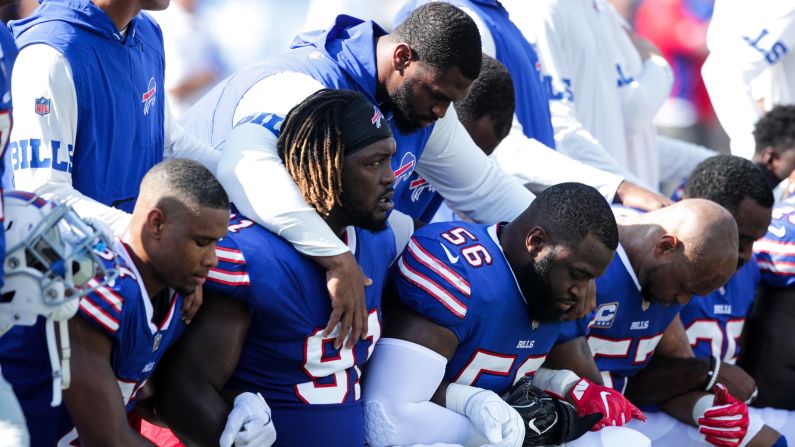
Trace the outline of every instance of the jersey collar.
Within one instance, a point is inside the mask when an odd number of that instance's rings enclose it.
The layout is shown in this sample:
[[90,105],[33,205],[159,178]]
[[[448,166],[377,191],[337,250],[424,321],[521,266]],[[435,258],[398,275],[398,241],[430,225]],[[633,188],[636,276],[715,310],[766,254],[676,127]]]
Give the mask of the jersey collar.
[[129,248],[122,240],[117,238],[114,246],[114,250],[123,260],[134,274],[134,276],[139,286],[141,299],[144,307],[148,325],[151,333],[154,334],[161,330],[167,329],[170,325],[175,313],[175,304],[177,294],[169,289],[169,293],[171,302],[170,308],[160,327],[153,323],[153,309],[151,301],[141,276],[130,256],[129,252]]
[[498,223],[488,227],[487,232],[490,237],[499,249],[501,254],[507,265],[515,284],[516,288],[526,306],[527,304],[527,300],[522,291],[514,272],[505,256],[501,245],[499,241],[499,233],[502,229],[505,223]]
[[628,274],[632,279],[637,288],[638,291],[640,291],[641,287],[638,279],[630,262],[626,253],[621,244],[619,244],[616,250],[616,253],[623,264]]

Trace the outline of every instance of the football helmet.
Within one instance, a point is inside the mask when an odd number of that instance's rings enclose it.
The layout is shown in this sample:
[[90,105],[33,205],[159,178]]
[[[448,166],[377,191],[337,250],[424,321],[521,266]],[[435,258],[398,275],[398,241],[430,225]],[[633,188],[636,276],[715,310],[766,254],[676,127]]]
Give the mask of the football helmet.
[[[35,194],[19,191],[8,191],[3,194],[5,214],[4,218],[6,251],[3,267],[3,285],[0,291],[0,336],[14,325],[34,326],[39,316],[44,317],[50,359],[53,369],[54,387],[53,402],[60,403],[60,390],[69,387],[69,345],[66,321],[76,313],[82,296],[115,279],[118,263],[114,254],[108,248],[112,243],[108,236],[83,220],[67,205],[45,200]],[[61,345],[60,359],[55,337],[54,322],[59,322]]]

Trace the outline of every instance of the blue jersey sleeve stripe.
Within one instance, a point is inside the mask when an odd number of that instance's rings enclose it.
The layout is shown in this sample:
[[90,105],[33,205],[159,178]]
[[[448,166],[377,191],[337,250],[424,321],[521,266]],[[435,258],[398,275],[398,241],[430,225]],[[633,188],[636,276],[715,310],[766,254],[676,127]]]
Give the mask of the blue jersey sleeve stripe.
[[246,262],[244,257],[241,251],[219,246],[216,246],[216,255],[220,261],[233,264],[245,264]]
[[84,315],[91,319],[104,328],[111,334],[115,334],[119,328],[119,320],[115,318],[96,305],[91,301],[83,299],[80,303],[80,309]]
[[[124,299],[110,288],[103,286],[96,288],[93,294],[87,295],[84,299],[95,301],[95,296],[98,297],[113,308],[116,312],[121,313]],[[102,307],[106,307],[97,301],[96,304]]]
[[789,242],[767,239],[760,239],[754,243],[754,251],[760,253],[766,253],[772,256],[790,256],[795,257],[795,242]]
[[413,269],[405,263],[402,256],[398,261],[398,268],[401,276],[407,281],[413,284],[421,289],[438,301],[455,315],[462,319],[466,316],[467,306],[441,287],[435,282]]
[[469,283],[442,262],[433,256],[426,250],[418,244],[414,238],[411,238],[408,245],[408,252],[419,262],[434,272],[467,297],[471,295],[471,291]]
[[247,272],[234,272],[220,269],[216,267],[211,269],[208,274],[207,279],[214,282],[230,286],[246,286],[250,285],[250,279]]
[[777,261],[769,261],[758,259],[758,265],[762,271],[767,272],[778,275],[783,275],[788,276],[795,275],[795,262]]

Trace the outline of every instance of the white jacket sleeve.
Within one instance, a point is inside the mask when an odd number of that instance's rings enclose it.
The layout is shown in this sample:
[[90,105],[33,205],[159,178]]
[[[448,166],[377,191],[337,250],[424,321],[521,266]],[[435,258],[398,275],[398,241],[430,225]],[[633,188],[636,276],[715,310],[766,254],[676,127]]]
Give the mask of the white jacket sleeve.
[[[77,100],[70,64],[62,54],[48,45],[37,44],[23,47],[17,58],[12,76],[12,95],[17,106],[14,110],[14,124],[9,145],[9,158],[14,174],[14,188],[38,193],[47,199],[57,199],[73,207],[78,214],[85,218],[95,218],[105,222],[116,235],[123,234],[129,223],[130,215],[120,210],[107,206],[88,197],[75,190],[72,185],[71,168],[72,153],[76,139],[77,125]],[[49,112],[41,114],[35,113],[34,104],[37,98],[49,99]],[[46,167],[31,167],[31,159],[35,155],[40,160],[50,157]],[[33,154],[28,143],[32,139],[41,140],[40,153]],[[49,149],[53,147],[52,141],[60,141],[59,150],[54,153]],[[69,168],[65,170],[54,169],[52,165],[62,165],[68,162]]]
[[[722,30],[722,35],[712,41],[710,54],[702,67],[702,74],[712,103],[721,125],[730,137],[732,153],[751,159],[754,152],[753,127],[763,112],[758,104],[758,98],[753,96],[751,84],[760,74],[773,65],[780,63],[783,55],[792,51],[795,46],[795,8],[789,8],[789,11],[752,30],[743,29],[743,23],[732,23],[712,24]],[[743,18],[728,14],[724,20],[739,22]]]
[[660,182],[680,181],[687,177],[700,162],[713,156],[718,155],[718,153],[705,147],[688,142],[659,135],[656,138],[660,156]]
[[[453,208],[477,222],[490,223],[512,220],[528,207],[534,196],[515,179],[501,171],[494,160],[487,157],[476,145],[458,119],[454,108],[450,107],[445,116],[437,121],[416,168],[417,172],[430,183]],[[526,165],[526,169],[534,169],[533,165]]]
[[195,160],[202,164],[215,174],[217,167],[221,152],[216,150],[211,146],[188,134],[184,130],[174,117],[170,109],[169,101],[165,101],[164,136],[164,158],[187,158]]
[[539,193],[551,185],[563,182],[581,182],[594,187],[610,202],[614,201],[616,190],[624,178],[618,175],[601,170],[580,162],[547,147],[538,141],[526,138],[524,135],[512,133],[500,143],[491,156],[505,172],[517,178],[535,193]]
[[[237,126],[232,130],[222,148],[223,152],[218,164],[217,177],[240,212],[261,225],[289,241],[298,250],[308,256],[333,256],[349,251],[348,247],[337,237],[312,207],[305,202],[300,191],[285,169],[276,151],[276,137],[271,131],[257,124],[246,123]],[[285,117],[291,108],[312,93],[323,87],[319,82],[303,74],[284,72],[266,78],[253,86],[240,102],[235,113],[235,123],[252,114],[266,112]]]

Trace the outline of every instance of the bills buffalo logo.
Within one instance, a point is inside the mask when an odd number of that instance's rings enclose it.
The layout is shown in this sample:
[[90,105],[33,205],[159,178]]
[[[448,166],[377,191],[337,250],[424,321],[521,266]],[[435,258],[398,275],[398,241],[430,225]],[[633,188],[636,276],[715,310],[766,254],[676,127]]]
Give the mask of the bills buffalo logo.
[[149,81],[147,90],[142,96],[142,102],[144,105],[144,114],[148,115],[149,110],[155,102],[156,96],[156,83],[153,77]]
[[420,177],[416,177],[410,181],[409,185],[409,189],[411,192],[411,201],[416,202],[421,196],[424,191],[434,191],[435,189],[432,185],[428,183],[425,179]]
[[383,116],[381,112],[376,105],[375,107],[374,105],[374,114],[372,118],[371,119],[371,124],[375,125],[376,127],[380,129],[381,125],[381,121],[383,118]]
[[44,97],[40,97],[35,99],[35,113],[42,116],[46,115],[50,113],[50,99]]
[[416,164],[416,158],[413,153],[407,152],[403,157],[398,168],[394,170],[395,178],[396,176],[395,184],[397,184],[404,180],[408,179],[412,173]]

